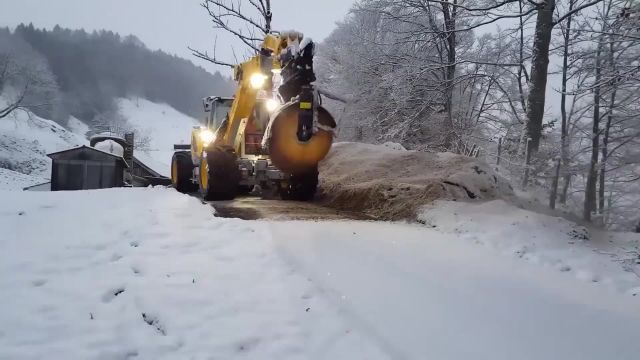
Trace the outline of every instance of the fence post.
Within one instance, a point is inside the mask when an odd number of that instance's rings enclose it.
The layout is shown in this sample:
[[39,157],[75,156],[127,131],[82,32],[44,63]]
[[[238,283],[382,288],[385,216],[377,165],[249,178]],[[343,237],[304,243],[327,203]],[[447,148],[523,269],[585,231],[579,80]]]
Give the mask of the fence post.
[[549,205],[550,209],[555,209],[559,182],[560,172],[561,166],[561,162],[560,158],[556,158],[556,167],[554,176],[552,184],[551,192],[549,201]]
[[496,165],[499,166],[501,161],[502,142],[502,137],[500,137],[498,143],[498,149],[497,160]]
[[529,180],[530,169],[529,168],[531,158],[530,145],[530,144],[532,140],[531,138],[527,138],[527,140],[525,152],[525,169],[523,178],[522,183],[522,187],[523,191],[527,187]]
[[362,141],[363,139],[363,130],[362,126],[358,125],[356,128],[356,140],[358,141]]
[[476,144],[473,144],[471,148],[471,149],[468,154],[465,155],[472,158],[476,150],[477,146]]

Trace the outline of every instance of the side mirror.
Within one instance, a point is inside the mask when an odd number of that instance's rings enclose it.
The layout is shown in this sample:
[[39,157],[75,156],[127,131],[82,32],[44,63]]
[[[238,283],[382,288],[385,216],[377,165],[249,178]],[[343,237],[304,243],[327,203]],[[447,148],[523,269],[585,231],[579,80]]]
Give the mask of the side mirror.
[[210,103],[209,98],[204,98],[203,101],[204,112],[206,113],[211,112],[211,101]]

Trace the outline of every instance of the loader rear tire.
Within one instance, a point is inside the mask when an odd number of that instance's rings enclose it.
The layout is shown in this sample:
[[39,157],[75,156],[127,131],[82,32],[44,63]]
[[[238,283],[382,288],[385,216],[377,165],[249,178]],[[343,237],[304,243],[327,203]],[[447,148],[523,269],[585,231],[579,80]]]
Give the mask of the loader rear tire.
[[172,185],[179,193],[191,193],[198,190],[198,186],[192,180],[194,166],[189,152],[177,152],[173,154],[171,169],[171,177]]
[[285,186],[280,186],[280,195],[283,200],[302,201],[312,201],[316,195],[318,184],[318,171],[317,168],[302,174],[289,175]]
[[238,166],[236,156],[233,150],[222,148],[224,147],[216,147],[205,151],[207,156],[203,158],[200,171],[206,171],[206,176],[201,176],[201,178],[205,178],[206,184],[200,181],[200,191],[205,201],[213,201],[234,200],[238,194],[239,185],[241,178],[241,173]]

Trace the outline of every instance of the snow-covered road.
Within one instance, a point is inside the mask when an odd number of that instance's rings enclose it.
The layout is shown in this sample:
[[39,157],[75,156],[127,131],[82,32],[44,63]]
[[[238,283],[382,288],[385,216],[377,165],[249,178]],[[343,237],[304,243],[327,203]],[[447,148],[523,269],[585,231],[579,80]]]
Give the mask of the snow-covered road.
[[[270,225],[278,247],[292,266],[311,278],[318,293],[328,299],[353,328],[381,346],[391,359],[638,359],[640,348],[636,335],[640,333],[640,307],[590,284],[578,282],[570,276],[559,276],[558,272],[501,256],[485,248],[466,243],[424,227],[392,224],[343,222],[339,223],[274,223]],[[300,230],[292,233],[292,227]]]
[[556,271],[504,256],[494,251],[424,227],[410,225],[352,221],[312,222],[245,221],[212,217],[212,207],[171,190],[158,188],[56,193],[0,192],[0,359],[493,359],[637,359],[640,349],[640,304],[634,298]]

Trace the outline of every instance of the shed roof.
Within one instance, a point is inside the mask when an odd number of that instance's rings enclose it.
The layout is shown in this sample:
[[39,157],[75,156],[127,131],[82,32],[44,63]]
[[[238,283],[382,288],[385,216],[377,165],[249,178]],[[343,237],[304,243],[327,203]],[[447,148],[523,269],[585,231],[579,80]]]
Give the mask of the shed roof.
[[140,160],[134,156],[133,161],[135,165],[142,168],[143,169],[153,177],[158,178],[166,178],[166,176],[164,176],[159,173],[145,164]]
[[61,154],[67,154],[71,152],[80,152],[87,151],[94,152],[102,156],[114,157],[116,161],[120,161],[127,169],[129,166],[123,157],[91,147],[84,145],[78,147],[47,154],[48,158],[54,159],[58,158]]

